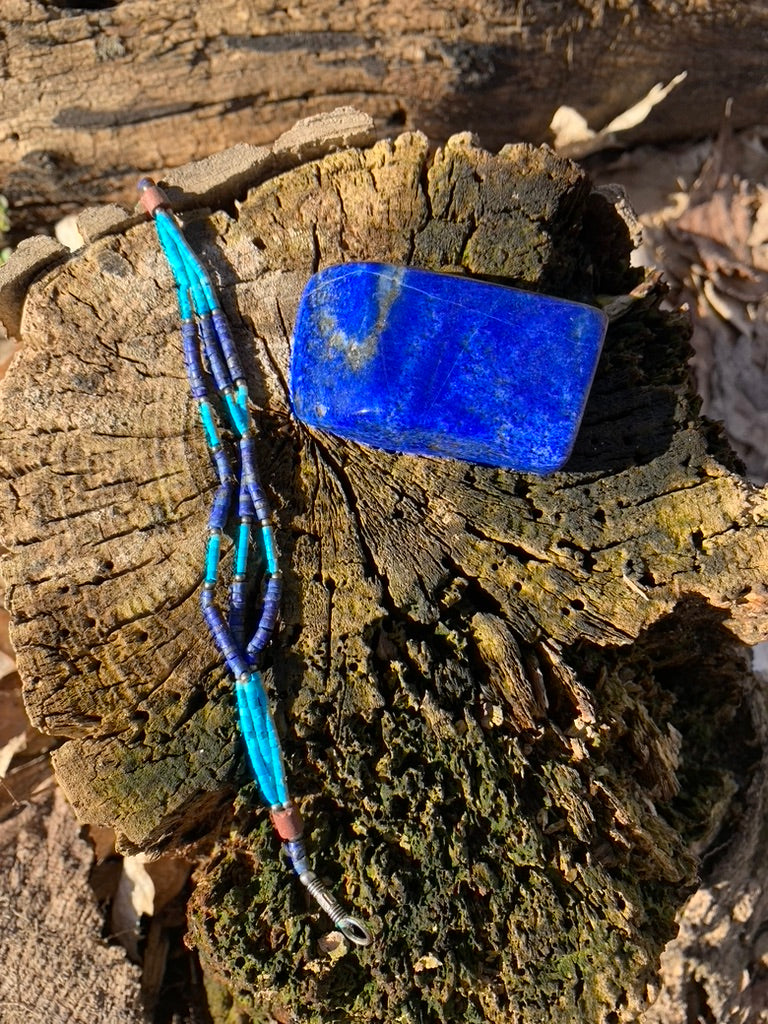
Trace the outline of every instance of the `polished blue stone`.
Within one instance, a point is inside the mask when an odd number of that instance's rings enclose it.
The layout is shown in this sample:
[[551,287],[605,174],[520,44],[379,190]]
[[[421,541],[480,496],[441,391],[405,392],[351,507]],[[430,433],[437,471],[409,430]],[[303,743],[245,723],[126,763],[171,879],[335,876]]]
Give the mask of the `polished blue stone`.
[[311,278],[302,296],[294,332],[291,373],[292,402],[297,417],[306,424],[352,440],[391,451],[461,459],[525,472],[546,473],[562,467],[572,448],[599,357],[607,323],[606,315],[593,307],[457,276],[369,262],[328,267]]

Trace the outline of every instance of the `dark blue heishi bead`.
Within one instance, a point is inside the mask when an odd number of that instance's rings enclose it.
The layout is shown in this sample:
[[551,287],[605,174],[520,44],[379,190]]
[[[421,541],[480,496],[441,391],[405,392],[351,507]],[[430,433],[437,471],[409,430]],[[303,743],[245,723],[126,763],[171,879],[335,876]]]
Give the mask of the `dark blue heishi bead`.
[[208,388],[199,352],[196,326],[188,321],[183,321],[182,326],[183,351],[191,392],[194,398],[206,397],[208,393]]
[[238,516],[240,520],[248,519],[252,519],[254,515],[253,503],[248,489],[239,491],[238,506]]
[[454,458],[542,475],[561,468],[571,452],[595,372],[607,325],[607,315],[594,307],[462,277],[372,263],[328,267],[310,279],[300,303],[294,333],[291,373],[291,397],[296,416],[309,426],[389,451]]
[[223,530],[227,521],[231,496],[232,484],[228,483],[223,483],[217,488],[213,504],[209,515],[208,526],[208,530]]
[[244,372],[242,366],[227,318],[221,310],[214,310],[211,316],[229,371],[233,381],[244,378]]
[[258,625],[258,629],[273,630],[276,622],[279,606],[271,603],[266,603],[262,606],[260,619]]
[[253,461],[241,447],[241,457],[243,466],[241,482],[247,487],[250,502],[248,514],[255,517],[261,522],[269,521],[270,510],[258,477],[255,472]]
[[234,484],[235,479],[233,474],[233,470],[227,455],[223,448],[219,448],[211,454],[213,458],[221,484],[224,485]]
[[243,641],[245,621],[244,609],[240,607],[230,606],[228,618],[229,626],[235,640],[240,647]]
[[271,639],[273,630],[259,626],[259,627],[247,647],[247,654],[250,658],[254,658],[262,652],[266,647]]
[[220,348],[218,336],[216,334],[211,314],[207,314],[199,319],[201,333],[203,340],[205,353],[218,390],[222,390],[232,384],[230,373]]

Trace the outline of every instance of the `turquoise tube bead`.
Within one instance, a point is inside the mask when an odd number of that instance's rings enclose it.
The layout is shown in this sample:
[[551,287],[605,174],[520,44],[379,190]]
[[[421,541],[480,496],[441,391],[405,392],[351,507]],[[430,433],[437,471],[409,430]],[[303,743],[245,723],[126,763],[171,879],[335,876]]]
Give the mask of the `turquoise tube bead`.
[[207,308],[207,312],[213,313],[218,307],[218,300],[213,289],[210,279],[205,272],[202,277],[198,279],[202,291],[205,297]]
[[282,751],[272,715],[268,710],[266,717],[266,725],[269,738],[272,761],[272,770],[276,785],[277,796],[280,803],[287,803],[289,799],[289,793],[286,782]]
[[261,677],[258,672],[253,672],[244,686],[247,699],[258,736],[261,726],[261,751],[264,759],[269,761],[279,803],[286,803],[289,798],[280,746],[273,720],[268,705]]
[[191,320],[193,316],[193,311],[188,289],[185,287],[178,289],[178,302],[180,310],[181,320]]
[[262,524],[262,536],[264,545],[266,568],[268,574],[273,575],[278,571],[278,565],[274,537],[274,532],[270,523],[266,522]]
[[188,257],[188,247],[171,216],[160,211],[157,216],[158,232],[161,244],[172,270],[174,277],[179,284],[189,290],[195,312],[201,316],[209,312],[205,289],[202,287],[197,269]]
[[190,292],[190,282],[186,267],[178,251],[177,240],[178,231],[172,217],[163,211],[158,211],[155,221],[159,242],[169,265],[176,283],[179,306],[182,319],[191,319],[193,310]]
[[196,279],[191,278],[189,281],[189,289],[195,312],[198,316],[204,316],[207,312],[204,295],[199,283]]
[[210,278],[205,268],[182,235],[178,241],[178,250],[180,257],[184,263],[188,277],[194,282],[200,296],[200,304],[199,311],[201,315],[212,312],[218,308],[218,301]]
[[156,226],[159,240],[175,280],[179,286],[189,287],[189,279],[184,262],[178,250],[177,241],[177,229],[170,215],[160,211],[156,218]]
[[236,683],[235,688],[241,731],[251,765],[264,800],[270,807],[279,803],[277,790],[272,777],[270,768],[268,769],[261,752],[255,730],[254,725],[245,690],[246,684]]
[[236,392],[236,402],[239,408],[247,415],[248,390],[247,385],[241,381],[237,383]]
[[211,407],[209,402],[205,399],[199,399],[199,412],[206,439],[210,448],[213,449],[219,447],[221,443],[217,428],[214,421]]
[[248,421],[247,416],[241,407],[237,402],[235,397],[231,392],[227,392],[224,396],[227,407],[234,427],[239,436],[245,434],[248,429]]
[[244,576],[246,572],[247,564],[250,535],[250,523],[246,522],[240,522],[238,529],[238,533],[235,560],[235,576]]
[[276,735],[269,711],[261,677],[258,673],[253,673],[246,683],[240,685],[245,692],[246,703],[259,753],[271,780],[278,802],[282,802],[287,796],[287,792],[279,749],[275,746],[277,742]]
[[220,554],[221,537],[219,533],[214,532],[209,535],[206,546],[205,563],[205,583],[210,584],[215,584],[218,577],[218,566]]

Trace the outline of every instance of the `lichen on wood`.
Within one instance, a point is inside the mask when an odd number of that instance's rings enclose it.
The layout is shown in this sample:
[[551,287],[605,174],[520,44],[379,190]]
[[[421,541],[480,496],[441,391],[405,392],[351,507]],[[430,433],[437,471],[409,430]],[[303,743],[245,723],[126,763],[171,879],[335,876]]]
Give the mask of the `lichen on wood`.
[[[294,788],[319,866],[341,898],[369,918],[377,942],[362,952],[341,947],[289,877],[241,761],[228,682],[202,626],[197,602],[206,514],[215,479],[184,380],[173,290],[148,224],[98,239],[31,287],[23,318],[24,344],[0,392],[3,530],[11,554],[4,567],[26,700],[36,725],[66,738],[55,758],[59,779],[84,820],[114,824],[126,849],[163,849],[217,834],[198,871],[189,929],[211,978],[225,979],[219,1012],[306,1021],[630,1021],[644,1005],[677,911],[696,876],[692,842],[718,826],[735,753],[751,735],[749,718],[738,712],[744,669],[742,645],[765,634],[765,497],[746,483],[716,428],[700,421],[687,378],[687,321],[661,308],[661,282],[630,267],[631,230],[610,193],[592,190],[582,170],[545,149],[515,144],[492,156],[463,134],[432,154],[423,136],[409,132],[390,142],[332,153],[265,180],[229,209],[186,216],[189,238],[211,265],[243,352],[255,407],[264,480],[274,498],[285,584],[281,630],[267,669]],[[322,266],[356,259],[383,260],[463,273],[604,305],[615,313],[576,450],[565,471],[542,479],[463,463],[390,455],[302,429],[291,417],[287,388],[291,328],[302,286]]]

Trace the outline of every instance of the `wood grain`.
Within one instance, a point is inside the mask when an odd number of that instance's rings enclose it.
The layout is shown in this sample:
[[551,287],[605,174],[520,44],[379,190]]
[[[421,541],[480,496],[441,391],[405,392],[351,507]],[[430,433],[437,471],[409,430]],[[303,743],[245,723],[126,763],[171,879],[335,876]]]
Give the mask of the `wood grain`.
[[62,0],[4,0],[0,52],[2,81],[0,187],[10,200],[14,225],[22,233],[46,228],[65,212],[96,202],[128,199],[137,173],[177,166],[239,142],[257,144],[270,141],[300,118],[351,103],[374,117],[384,133],[417,127],[439,142],[460,129],[478,132],[486,146],[497,148],[510,140],[545,141],[552,116],[561,103],[575,106],[596,129],[638,101],[654,85],[687,70],[688,80],[629,138],[654,142],[714,133],[731,98],[735,125],[761,123],[768,116],[763,44],[768,18],[763,4],[712,0],[633,2],[623,0],[529,0],[416,0],[338,5],[316,0],[281,6],[265,0],[231,0],[203,6],[191,0],[118,0],[79,8]]

